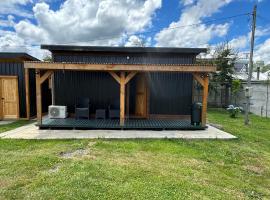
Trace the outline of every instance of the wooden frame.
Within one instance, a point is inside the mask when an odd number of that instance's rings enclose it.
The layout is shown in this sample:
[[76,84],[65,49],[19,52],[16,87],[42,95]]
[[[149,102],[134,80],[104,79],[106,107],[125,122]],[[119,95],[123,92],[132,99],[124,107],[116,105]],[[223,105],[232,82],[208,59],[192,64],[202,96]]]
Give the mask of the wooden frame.
[[126,75],[126,72],[122,71],[121,73],[120,71],[120,77],[114,72],[109,72],[114,79],[120,84],[120,125],[123,126],[125,121],[125,106],[126,108],[125,102],[125,98],[126,94],[125,93],[126,87],[125,87],[128,82],[138,73],[136,72],[131,72]]
[[42,122],[42,88],[42,84],[53,75],[53,71],[51,70],[45,71],[45,72],[41,77],[41,71],[38,69],[36,69],[36,95],[37,101],[36,99],[37,109],[37,120],[40,125]]
[[85,71],[83,70],[92,71],[133,71],[138,72],[136,71],[158,72],[166,71],[169,72],[212,72],[216,71],[216,67],[213,65],[199,65],[195,64],[185,65],[151,65],[119,64],[96,64],[74,63],[62,63],[40,62],[24,62],[25,69],[26,68],[40,69],[53,70],[72,70]]
[[[19,119],[20,117],[20,107],[19,103],[20,103],[19,93],[19,89],[18,76],[10,75],[12,76],[6,75],[2,76],[1,74],[0,79],[0,87],[2,87],[2,83],[1,79],[15,79],[16,81],[16,85],[17,93],[16,91],[17,106],[16,104],[17,108],[17,112],[16,119]],[[3,103],[2,101],[4,100],[0,99],[0,120],[4,119],[3,114]],[[2,90],[0,90],[0,96],[2,96]]]
[[30,117],[30,94],[29,89],[30,91],[29,80],[29,69],[26,68],[24,71],[25,85],[25,92],[26,108],[26,119],[28,119],[29,121]]
[[200,73],[201,74],[197,73],[193,73],[193,76],[195,80],[203,86],[203,90],[202,105],[202,117],[201,115],[202,121],[202,126],[204,126],[206,125],[207,111],[207,106],[208,92],[209,80],[209,76],[208,74]]
[[[63,63],[41,62],[35,62],[26,61],[24,64],[26,70],[31,68],[36,70],[36,84],[37,106],[37,118],[39,123],[42,123],[42,101],[41,86],[43,82],[53,75],[54,70],[62,70],[85,71],[105,71],[109,73],[120,85],[120,124],[124,126],[125,116],[125,108],[126,110],[125,100],[126,84],[139,72],[179,72],[192,73],[195,80],[200,83],[203,87],[203,98],[202,105],[203,103],[202,114],[202,126],[205,126],[206,122],[207,103],[208,91],[208,86],[209,82],[208,73],[216,71],[216,66],[212,65],[182,64],[184,65],[146,65],[124,64],[97,64],[75,63]],[[45,70],[45,72],[41,77],[40,74],[41,70]],[[149,106],[147,102],[147,110]]]

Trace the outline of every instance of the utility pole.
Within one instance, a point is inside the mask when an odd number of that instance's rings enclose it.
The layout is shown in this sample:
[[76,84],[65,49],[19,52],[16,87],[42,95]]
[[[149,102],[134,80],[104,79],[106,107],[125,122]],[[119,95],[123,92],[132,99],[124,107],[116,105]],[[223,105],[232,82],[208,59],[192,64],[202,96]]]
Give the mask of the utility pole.
[[249,60],[249,72],[248,77],[247,86],[245,90],[246,94],[246,102],[245,119],[245,125],[248,125],[249,123],[249,116],[250,106],[251,90],[251,81],[253,70],[253,60],[254,42],[255,35],[256,23],[256,15],[257,5],[255,5],[253,9],[252,16],[252,24],[251,41],[250,55]]

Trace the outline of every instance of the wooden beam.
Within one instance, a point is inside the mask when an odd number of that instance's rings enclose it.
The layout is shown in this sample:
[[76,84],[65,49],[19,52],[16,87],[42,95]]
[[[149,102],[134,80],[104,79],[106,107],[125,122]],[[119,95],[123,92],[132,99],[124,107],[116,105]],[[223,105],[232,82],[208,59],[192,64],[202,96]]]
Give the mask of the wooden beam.
[[194,78],[195,78],[195,80],[203,86],[204,85],[204,81],[202,77],[201,78],[201,74],[196,73],[192,73]]
[[126,76],[125,83],[126,84],[138,73],[136,72],[131,72]]
[[202,108],[202,126],[205,126],[206,125],[207,109],[208,92],[209,78],[208,76],[204,76],[204,77],[203,81],[204,79],[203,92]]
[[164,71],[173,72],[215,72],[216,70],[216,66],[210,65],[201,65],[193,64],[187,65],[189,64],[183,65],[185,64],[173,65],[147,65],[139,64],[141,65],[131,64],[97,64],[75,63],[60,63],[40,62],[31,62],[27,61],[23,63],[25,68],[43,69],[54,70],[52,69],[59,70],[70,70],[85,71],[83,70],[90,71],[139,71],[160,72]]
[[120,125],[123,126],[125,121],[125,72],[121,72],[120,77]]
[[51,70],[47,71],[41,76],[43,77],[40,77],[40,84],[41,84],[49,78],[53,73],[53,71]]
[[120,84],[120,78],[115,72],[109,71],[109,72],[114,79]]
[[4,119],[3,118],[3,107],[2,92],[2,80],[0,75],[0,120]]
[[41,80],[40,74],[40,70],[36,70],[36,96],[37,100],[36,98],[37,114],[37,120],[38,124],[42,124],[42,98],[41,87],[41,83],[40,78]]
[[29,69],[24,69],[25,86],[25,92],[26,108],[26,119],[28,119],[29,121],[30,117],[30,100],[29,85]]

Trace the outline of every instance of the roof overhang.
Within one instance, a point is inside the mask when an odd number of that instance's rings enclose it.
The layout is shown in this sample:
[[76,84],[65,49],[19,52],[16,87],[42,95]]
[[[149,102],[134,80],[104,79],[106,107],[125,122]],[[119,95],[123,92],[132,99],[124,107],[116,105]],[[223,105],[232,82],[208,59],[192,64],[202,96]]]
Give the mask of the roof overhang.
[[207,73],[216,71],[216,66],[212,65],[191,64],[171,65],[150,65],[140,64],[142,65],[134,64],[101,64],[79,63],[75,63],[53,62],[31,62],[27,61],[25,62],[24,63],[24,67],[27,68],[45,70],[62,70],[85,71],[130,71],[153,72],[207,72]]
[[19,62],[26,61],[38,61],[40,60],[26,53],[20,52],[0,52],[0,61],[21,61]]
[[41,45],[41,49],[46,49],[53,52],[54,51],[63,51],[84,52],[115,52],[120,53],[118,52],[125,53],[157,53],[186,54],[195,54],[206,53],[208,49],[204,48],[186,48],[166,47],[120,47],[100,46],[82,46],[62,45]]

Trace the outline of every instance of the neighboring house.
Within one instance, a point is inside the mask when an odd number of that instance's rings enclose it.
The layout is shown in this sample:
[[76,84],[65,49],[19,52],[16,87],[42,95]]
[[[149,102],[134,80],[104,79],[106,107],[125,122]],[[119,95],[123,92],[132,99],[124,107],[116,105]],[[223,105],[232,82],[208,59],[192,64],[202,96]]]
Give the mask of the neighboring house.
[[[0,55],[0,115],[0,119],[8,119],[29,118],[36,114],[35,81],[35,74],[34,70],[27,70],[27,73],[25,73],[23,61],[37,61],[39,60],[25,53],[7,53],[1,52]],[[29,80],[26,85],[25,78]]]
[[[52,52],[53,62],[25,62],[25,69],[36,69],[37,91],[37,113],[38,125],[42,128],[157,128],[162,129],[171,128],[175,129],[196,128],[195,126],[191,126],[190,116],[193,99],[193,81],[195,80],[203,86],[203,94],[202,101],[203,105],[201,117],[202,124],[201,128],[205,128],[208,86],[208,73],[212,72],[216,70],[215,66],[211,65],[202,65],[195,64],[197,55],[202,52],[206,52],[206,49],[196,48],[167,48],[145,47],[102,47],[80,46],[52,45],[42,45],[41,48],[46,49]],[[52,76],[52,104],[66,106],[70,114],[68,119],[47,119],[42,116],[43,111],[41,97],[43,94],[39,89],[43,82]],[[90,120],[74,120],[74,114],[76,101],[80,98],[86,98],[90,99]],[[94,120],[97,111],[107,110],[110,105],[118,101],[119,105],[120,119],[117,123],[108,119],[104,120]]]

